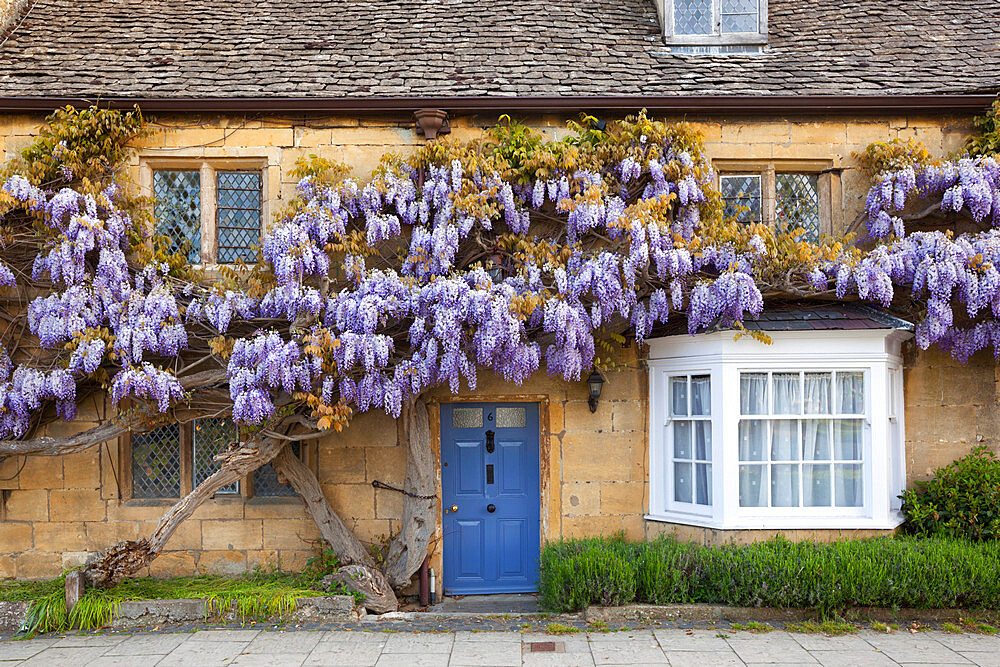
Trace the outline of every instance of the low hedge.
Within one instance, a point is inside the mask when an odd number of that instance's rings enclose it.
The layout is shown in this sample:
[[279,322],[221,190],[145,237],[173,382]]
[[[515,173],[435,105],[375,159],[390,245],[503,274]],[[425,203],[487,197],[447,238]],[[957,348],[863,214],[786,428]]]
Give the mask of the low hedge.
[[828,614],[851,606],[898,608],[1000,608],[1000,542],[973,542],[926,538],[878,538],[827,543],[793,542],[780,538],[761,543],[708,547],[662,538],[649,542],[632,543],[619,537],[558,541],[544,546],[540,561],[540,594],[544,608],[558,612],[578,611],[589,605],[615,606],[636,602],[656,604],[697,602],[745,606],[812,608]]

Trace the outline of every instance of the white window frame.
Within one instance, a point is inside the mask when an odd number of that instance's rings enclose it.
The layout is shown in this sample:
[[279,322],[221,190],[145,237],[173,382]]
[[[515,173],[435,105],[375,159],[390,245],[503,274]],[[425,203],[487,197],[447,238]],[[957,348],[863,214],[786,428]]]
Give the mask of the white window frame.
[[[905,478],[901,343],[912,336],[909,332],[893,329],[869,330],[821,330],[769,332],[773,342],[768,346],[744,335],[738,341],[731,330],[692,336],[671,336],[649,341],[650,351],[650,449],[649,520],[724,529],[893,529],[902,522],[897,496],[904,488]],[[864,502],[862,507],[739,507],[739,468],[740,374],[744,372],[829,371],[861,371],[865,373],[866,407],[863,473],[864,477]],[[669,437],[669,377],[683,374],[711,376],[712,408],[712,506],[702,510],[667,501],[672,498],[671,443]]]
[[[665,397],[668,402],[665,408],[664,448],[663,461],[668,470],[662,487],[663,491],[662,500],[671,512],[706,517],[712,514],[715,497],[714,476],[709,480],[710,500],[708,506],[696,503],[697,493],[695,478],[692,476],[692,502],[676,501],[674,490],[674,463],[673,422],[678,421],[707,421],[710,425],[712,447],[710,449],[708,461],[714,468],[715,442],[715,395],[711,388],[711,374],[709,370],[697,371],[686,370],[667,373],[664,378],[665,388]],[[692,402],[691,391],[691,378],[697,376],[710,376],[711,415],[703,416],[692,416],[690,407]],[[681,377],[688,378],[688,415],[679,418],[672,416],[672,408],[671,383],[672,379]],[[702,461],[694,457],[695,448],[694,433],[692,429],[691,458],[683,460],[692,462],[692,475],[695,475],[695,463]]]
[[686,46],[722,46],[745,45],[765,45],[767,41],[768,28],[767,19],[767,0],[758,0],[758,32],[721,32],[721,0],[712,0],[712,17],[713,33],[704,35],[680,35],[674,34],[674,0],[657,0],[657,7],[665,42],[669,45]]
[[[140,159],[140,183],[142,191],[151,201],[154,194],[154,171],[198,171],[200,175],[200,206],[201,236],[200,261],[194,267],[216,269],[220,266],[229,266],[233,264],[218,264],[217,259],[218,252],[217,219],[217,172],[224,171],[257,172],[261,179],[261,239],[264,235],[271,214],[269,193],[271,189],[269,183],[270,171],[267,158],[202,158],[180,157],[173,158],[145,157]],[[152,215],[152,204],[149,210]]]

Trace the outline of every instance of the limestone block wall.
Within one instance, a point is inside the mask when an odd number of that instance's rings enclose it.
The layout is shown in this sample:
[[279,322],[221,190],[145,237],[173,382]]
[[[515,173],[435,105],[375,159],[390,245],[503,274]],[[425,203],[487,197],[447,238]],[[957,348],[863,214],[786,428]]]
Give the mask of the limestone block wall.
[[[476,390],[452,396],[443,387],[430,393],[432,429],[436,434],[437,404],[447,400],[531,400],[542,405],[542,520],[545,539],[625,532],[632,539],[676,529],[670,525],[646,523],[648,458],[646,374],[634,349],[619,351],[620,369],[609,371],[598,411],[590,414],[585,382],[569,383],[538,374],[521,387],[514,387],[483,371]],[[38,578],[50,576],[117,541],[149,534],[170,503],[120,500],[117,442],[68,457],[13,457],[0,463],[0,577]],[[293,197],[295,160],[313,154],[346,162],[360,179],[366,178],[387,150],[408,154],[423,144],[406,116],[237,116],[190,114],[153,116],[154,132],[144,140],[128,174],[134,188],[146,187],[150,163],[181,164],[189,160],[252,161],[264,169],[266,217]],[[785,167],[822,162],[830,168],[829,208],[832,231],[842,230],[862,208],[867,186],[850,155],[873,141],[912,137],[922,140],[937,156],[959,148],[971,127],[971,117],[884,116],[867,118],[817,117],[686,117],[704,132],[709,155],[731,167]],[[181,526],[149,571],[156,576],[198,572],[237,572],[260,565],[298,570],[311,554],[318,532],[297,498],[218,498],[209,501]],[[992,357],[982,355],[963,367],[935,352],[914,354],[906,372],[907,468],[909,480],[927,476],[932,469],[966,453],[977,441],[998,448],[997,375]],[[398,530],[403,498],[397,493],[372,488],[373,479],[398,487],[405,476],[405,448],[400,446],[395,420],[374,414],[357,417],[348,430],[317,442],[312,463],[332,505],[364,541],[377,543]],[[42,120],[40,116],[0,114],[0,156],[8,158],[30,143]],[[472,138],[496,122],[495,114],[453,117],[453,137]],[[107,407],[82,407],[79,422],[49,426],[53,434],[83,428],[109,415]],[[538,115],[525,120],[555,139],[566,135],[565,117]],[[679,535],[705,541],[760,538],[763,533],[716,535],[701,529],[677,528]],[[805,531],[792,536],[818,537]]]

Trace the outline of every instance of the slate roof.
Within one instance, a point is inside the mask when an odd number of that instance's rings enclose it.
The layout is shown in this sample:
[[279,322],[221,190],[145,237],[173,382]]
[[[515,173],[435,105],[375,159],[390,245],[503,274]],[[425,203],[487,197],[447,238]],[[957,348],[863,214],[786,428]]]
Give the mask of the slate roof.
[[[746,318],[743,323],[745,329],[768,332],[787,331],[847,330],[894,329],[913,332],[913,324],[866,304],[857,303],[825,304],[770,304],[758,318]],[[686,317],[672,317],[667,324],[655,327],[649,338],[688,334]],[[710,332],[730,330],[728,326],[717,323],[706,328],[703,332]]]
[[769,0],[770,48],[761,55],[686,56],[669,53],[661,40],[653,0],[161,0],[34,0],[24,21],[0,49],[0,97],[82,96],[181,97],[312,97],[742,95],[867,95],[989,93],[1000,89],[1000,0]]

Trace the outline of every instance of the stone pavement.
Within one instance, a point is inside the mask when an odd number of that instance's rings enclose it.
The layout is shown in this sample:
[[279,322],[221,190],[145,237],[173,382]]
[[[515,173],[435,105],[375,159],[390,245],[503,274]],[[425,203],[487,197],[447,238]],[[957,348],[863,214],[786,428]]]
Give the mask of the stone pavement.
[[837,637],[776,631],[766,634],[726,633],[715,630],[658,629],[554,636],[513,632],[448,632],[205,630],[188,633],[89,634],[46,636],[24,641],[0,640],[0,667],[19,665],[61,665],[167,667],[175,665],[264,665],[271,667],[314,665],[348,665],[417,667],[447,665],[471,666],[564,665],[670,665],[677,667],[709,667],[735,665],[782,664],[842,666],[869,665],[974,665],[1000,667],[1000,638],[982,635],[936,632],[879,634],[868,631]]

